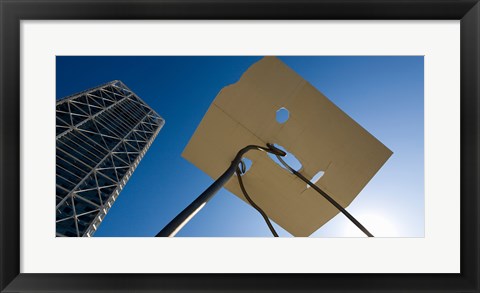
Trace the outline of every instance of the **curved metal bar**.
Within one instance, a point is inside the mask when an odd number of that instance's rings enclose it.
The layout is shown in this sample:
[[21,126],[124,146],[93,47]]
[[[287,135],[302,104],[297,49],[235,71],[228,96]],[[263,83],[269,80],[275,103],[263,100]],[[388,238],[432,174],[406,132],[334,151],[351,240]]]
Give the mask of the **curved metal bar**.
[[369,237],[374,237],[366,228],[347,211],[338,203],[326,193],[306,178],[303,175],[292,168],[280,157],[276,155],[277,158],[282,164],[286,168],[291,172],[302,180],[315,190],[320,194],[328,201],[333,205],[341,212],[352,222],[363,232]]
[[241,171],[239,166],[236,172],[238,181],[242,192],[244,196],[250,204],[253,207],[258,211],[263,218],[274,237],[279,237],[278,234],[274,228],[267,215],[251,198],[245,188],[243,182],[241,174],[245,174],[245,165],[243,161],[241,161],[242,169]]
[[277,156],[285,156],[286,153],[270,144],[267,144],[268,148],[255,145],[249,145],[240,150],[237,154],[227,170],[211,185],[188,206],[182,211],[158,233],[155,237],[174,237],[180,230],[183,226],[187,224],[190,219],[203,208],[206,204],[223,186],[232,177],[236,170],[238,165],[241,161],[243,156],[250,150],[257,150],[271,153]]

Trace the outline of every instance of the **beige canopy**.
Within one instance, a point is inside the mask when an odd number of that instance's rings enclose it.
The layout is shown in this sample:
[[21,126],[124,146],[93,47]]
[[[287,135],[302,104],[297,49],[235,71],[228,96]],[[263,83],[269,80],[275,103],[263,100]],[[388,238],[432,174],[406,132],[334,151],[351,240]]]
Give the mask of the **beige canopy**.
[[[300,173],[310,179],[321,170],[325,173],[316,184],[344,207],[348,206],[392,154],[390,150],[335,105],[314,87],[277,58],[273,57],[266,57],[250,67],[242,76],[238,82],[222,89],[208,110],[184,151],[182,156],[216,180],[228,167],[238,151],[249,144],[254,144],[264,146],[268,143],[275,143],[293,154],[303,164]],[[246,155],[253,163],[243,178],[246,189],[256,204],[260,206],[270,218],[294,236],[309,236],[332,218],[339,212],[319,194],[298,178],[279,166],[263,152],[251,151]],[[235,176],[224,186],[231,192],[246,202]],[[289,111],[289,119],[283,124],[276,121],[276,112],[283,107]]]

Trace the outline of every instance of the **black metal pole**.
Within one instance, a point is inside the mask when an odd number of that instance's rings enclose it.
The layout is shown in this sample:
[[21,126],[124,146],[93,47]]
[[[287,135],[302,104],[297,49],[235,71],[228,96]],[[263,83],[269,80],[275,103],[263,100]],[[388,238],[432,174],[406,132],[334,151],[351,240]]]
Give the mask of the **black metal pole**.
[[156,237],[174,237],[183,226],[212,198],[226,183],[234,174],[244,154],[253,149],[272,153],[273,154],[285,157],[286,153],[269,144],[269,148],[253,145],[247,146],[239,151],[229,167],[222,175],[199,196],[188,206],[181,212],[157,234]]

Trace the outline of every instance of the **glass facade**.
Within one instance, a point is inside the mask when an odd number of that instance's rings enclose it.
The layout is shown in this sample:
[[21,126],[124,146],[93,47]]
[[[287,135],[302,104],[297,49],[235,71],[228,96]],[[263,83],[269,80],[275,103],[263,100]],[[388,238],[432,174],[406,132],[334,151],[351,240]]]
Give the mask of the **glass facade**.
[[56,104],[56,236],[79,237],[90,237],[96,231],[123,188],[164,124],[164,120],[143,101],[120,81],[113,81],[101,86],[58,100]]

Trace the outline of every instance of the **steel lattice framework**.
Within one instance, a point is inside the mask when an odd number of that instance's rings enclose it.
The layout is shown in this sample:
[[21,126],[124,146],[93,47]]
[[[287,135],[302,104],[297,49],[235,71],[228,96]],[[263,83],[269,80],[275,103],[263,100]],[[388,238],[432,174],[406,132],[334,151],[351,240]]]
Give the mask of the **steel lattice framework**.
[[95,232],[164,124],[164,120],[142,100],[120,81],[116,80],[100,86],[59,100],[56,104],[56,236],[90,237]]

